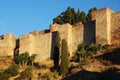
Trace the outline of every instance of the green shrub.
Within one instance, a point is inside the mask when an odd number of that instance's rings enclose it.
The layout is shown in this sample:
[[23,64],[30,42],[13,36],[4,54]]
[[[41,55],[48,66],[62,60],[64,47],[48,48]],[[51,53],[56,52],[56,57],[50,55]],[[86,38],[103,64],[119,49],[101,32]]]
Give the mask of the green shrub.
[[85,59],[81,61],[80,64],[81,65],[87,65],[92,62],[91,61],[90,59],[89,59]]
[[52,80],[52,78],[49,74],[47,77],[47,80]]
[[12,76],[10,74],[6,73],[0,73],[0,80],[10,80],[8,79]]
[[83,57],[83,60],[86,56],[85,44],[83,43],[81,44],[79,44],[76,52],[75,53],[77,57],[78,61],[80,61],[80,57],[82,59]]
[[18,68],[19,70],[19,66],[16,64],[12,64],[8,69],[3,72],[6,73],[7,73],[11,75],[11,76],[15,76],[18,75],[19,71]]
[[11,56],[7,56],[5,57],[11,59],[13,57]]
[[14,61],[15,61],[16,64],[20,64],[23,65],[28,62],[29,54],[30,53],[26,52],[24,53],[23,53],[16,57]]
[[35,54],[34,54],[30,56],[29,57],[29,53],[28,52],[24,52],[26,53],[23,53],[18,56],[14,59],[14,62],[17,64],[21,64],[23,66],[29,64],[29,65],[33,65],[33,61],[34,61],[37,55]]
[[[100,51],[102,49],[102,45],[100,44],[93,44],[89,45],[89,47],[87,49],[88,55],[91,56],[92,56],[97,54],[99,50]],[[88,52],[92,52],[92,54],[92,55],[91,54],[91,53]]]
[[0,69],[0,73],[3,73],[5,71],[2,69]]
[[34,68],[32,67],[28,67],[24,70],[26,71],[21,72],[20,75],[19,79],[22,80],[27,79],[27,80],[31,79],[33,74],[32,73],[32,72]]
[[28,57],[28,64],[32,66],[33,66],[33,63],[37,55],[38,54],[32,54],[32,55]]

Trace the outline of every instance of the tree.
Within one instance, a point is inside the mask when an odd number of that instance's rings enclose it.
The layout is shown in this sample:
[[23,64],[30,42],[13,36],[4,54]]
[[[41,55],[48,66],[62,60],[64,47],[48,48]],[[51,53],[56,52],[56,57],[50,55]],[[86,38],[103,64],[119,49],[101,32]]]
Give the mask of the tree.
[[32,54],[32,55],[28,57],[28,64],[33,66],[33,63],[37,55],[38,54]]
[[30,53],[26,52],[24,53],[23,53],[18,56],[14,59],[15,63],[20,64],[23,66],[27,65],[29,56],[29,54]]
[[60,15],[53,19],[53,23],[62,24],[68,23],[73,24],[75,23],[75,18],[76,10],[75,12],[74,8],[68,7],[67,10],[63,11]]
[[83,10],[80,14],[80,20],[84,23],[88,22],[85,20],[87,19],[86,14]]
[[71,8],[71,22],[72,26],[74,23],[75,25],[76,19],[75,20],[76,12],[74,8]]
[[62,13],[64,20],[63,18],[64,23],[70,23],[71,25],[71,7],[68,7],[66,11]]
[[80,59],[84,59],[86,55],[85,44],[83,43],[78,45],[76,53],[78,61],[80,61]]
[[64,24],[63,19],[61,15],[57,16],[57,17],[53,19],[53,25],[55,23],[60,24]]
[[18,68],[19,70],[19,66],[16,64],[12,64],[7,70],[6,69],[4,73],[8,73],[9,74],[12,76],[14,76],[18,75],[19,72]]
[[74,24],[75,24],[81,21],[80,16],[80,9],[78,7],[78,10],[76,14],[75,15],[75,20]]
[[10,74],[6,73],[1,73],[0,76],[0,80],[10,80],[8,79],[12,76]]
[[68,71],[69,67],[70,68],[69,55],[68,49],[67,42],[64,38],[62,41],[61,54],[61,59],[60,68],[60,72],[63,76],[64,77]]
[[53,56],[54,62],[54,66],[57,67],[59,66],[59,61],[60,49],[60,37],[58,32],[57,31],[57,36],[55,42],[54,52]]
[[19,67],[17,64],[12,64],[9,68],[4,71],[5,72],[0,73],[0,80],[9,80],[10,77],[15,76],[19,74],[19,69],[18,71]]
[[95,7],[93,8],[92,8],[88,11],[87,18],[87,22],[90,22],[91,20],[91,18],[92,12],[97,10],[97,8]]
[[32,71],[33,71],[33,67],[28,67],[25,69],[26,70],[20,73],[20,78],[19,76],[17,80],[31,80],[32,76],[33,76]]
[[69,7],[64,11],[60,14],[60,15],[53,19],[53,23],[62,24],[68,23],[72,25],[73,25],[79,22],[82,22],[83,24],[91,21],[91,15],[92,11],[94,11],[98,9],[95,7],[90,9],[88,12],[87,17],[86,14],[83,10],[81,13],[79,7],[77,13],[74,8]]
[[90,44],[87,50],[89,52],[90,51],[94,54],[92,55],[96,55],[98,52],[99,51],[102,49],[102,45],[100,44],[93,44],[92,42],[91,46]]
[[32,65],[33,65],[33,63],[37,55],[36,54],[32,54],[30,57],[28,52],[24,52],[26,53],[23,53],[17,56],[14,60],[16,64],[19,64],[23,67],[27,65],[27,64]]

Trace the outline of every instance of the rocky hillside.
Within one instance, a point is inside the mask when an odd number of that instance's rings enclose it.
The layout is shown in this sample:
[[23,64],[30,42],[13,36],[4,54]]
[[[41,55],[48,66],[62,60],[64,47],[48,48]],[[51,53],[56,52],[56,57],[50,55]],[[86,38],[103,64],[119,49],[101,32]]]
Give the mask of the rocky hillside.
[[[39,76],[41,80],[48,80],[48,77],[52,78],[49,80],[120,80],[120,45],[115,45],[107,46],[108,45],[104,46],[104,49],[92,58],[87,59],[84,61],[77,62],[76,59],[77,58],[73,58],[70,63],[71,63],[71,68],[69,70],[68,74],[63,78],[57,74],[59,73],[55,71],[52,71],[53,63],[53,62],[54,61],[50,60],[39,62],[39,64],[35,64],[34,67],[36,67],[33,72],[33,78],[31,79],[35,80],[39,80],[38,79]],[[11,58],[9,56],[7,57],[1,57],[0,60],[0,71],[7,69],[13,62]],[[17,76],[9,79],[12,80],[16,80],[14,79],[18,77]]]
[[72,61],[74,62],[71,62],[72,66],[71,72],[68,74],[69,75],[62,80],[120,80],[120,45],[112,45],[110,46],[105,46],[105,49],[100,52],[102,53],[100,53],[93,58],[92,59],[88,59],[88,61],[86,65],[81,65],[80,63],[76,62]]

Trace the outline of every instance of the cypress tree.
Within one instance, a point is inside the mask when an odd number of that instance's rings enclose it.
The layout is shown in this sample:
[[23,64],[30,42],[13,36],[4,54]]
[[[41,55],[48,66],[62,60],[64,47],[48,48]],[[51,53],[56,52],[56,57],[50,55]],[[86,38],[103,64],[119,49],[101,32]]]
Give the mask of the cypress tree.
[[62,41],[61,52],[61,59],[60,68],[60,72],[62,75],[64,77],[66,73],[67,73],[69,68],[70,68],[69,55],[68,49],[67,42],[64,38]]

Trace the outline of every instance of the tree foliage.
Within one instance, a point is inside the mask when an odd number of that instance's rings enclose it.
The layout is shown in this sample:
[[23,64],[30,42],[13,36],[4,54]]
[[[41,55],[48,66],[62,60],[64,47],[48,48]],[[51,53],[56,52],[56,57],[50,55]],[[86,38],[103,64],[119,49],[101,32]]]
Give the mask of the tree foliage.
[[97,54],[99,50],[100,51],[102,49],[102,45],[98,43],[99,44],[93,44],[93,43],[87,46],[83,43],[81,44],[79,44],[75,53],[77,57],[78,61],[80,61],[80,58],[82,60],[86,58],[87,57],[91,57]]
[[2,73],[0,73],[0,80],[9,80],[10,77],[15,76],[19,74],[19,69],[18,71],[19,67],[17,64],[12,64],[11,66]]
[[0,73],[0,80],[10,80],[8,79],[12,76],[10,74],[6,73]]
[[88,11],[87,18],[87,22],[90,22],[91,20],[92,11],[96,11],[98,9],[95,7],[93,8],[92,8]]
[[38,54],[32,54],[32,55],[28,57],[28,64],[33,66],[33,63],[37,55]]
[[63,76],[65,76],[65,75],[68,71],[69,67],[70,68],[69,55],[68,49],[67,42],[64,38],[62,41],[61,54],[61,60],[60,67],[60,71]]
[[28,64],[32,65],[34,60],[35,60],[35,59],[37,55],[36,54],[32,54],[30,57],[28,52],[24,52],[26,53],[23,53],[17,56],[14,60],[16,64],[22,64],[20,65],[24,66]]
[[19,66],[16,64],[12,64],[7,70],[6,69],[4,73],[7,73],[11,75],[11,76],[15,76],[18,75],[19,71]]
[[72,25],[78,23],[79,22],[86,23],[91,21],[91,15],[92,11],[94,11],[98,9],[96,7],[92,8],[89,10],[87,16],[86,14],[83,10],[81,13],[79,7],[77,11],[76,12],[74,8],[69,7],[59,15],[53,19],[53,23],[62,24],[68,23]]
[[33,71],[33,67],[28,67],[25,69],[26,70],[20,73],[20,78],[19,76],[17,80],[31,80],[32,76],[33,76],[32,71]]
[[87,52],[93,52],[93,55],[97,54],[99,50],[100,51],[102,49],[102,45],[100,44],[95,44],[91,43],[93,44],[89,45],[88,49],[87,47]]
[[79,62],[81,60],[79,59],[85,58],[86,54],[85,48],[85,44],[83,43],[81,44],[79,44],[76,52],[77,58]]

